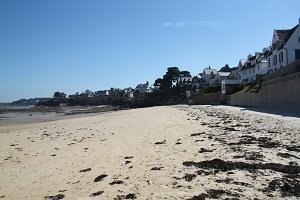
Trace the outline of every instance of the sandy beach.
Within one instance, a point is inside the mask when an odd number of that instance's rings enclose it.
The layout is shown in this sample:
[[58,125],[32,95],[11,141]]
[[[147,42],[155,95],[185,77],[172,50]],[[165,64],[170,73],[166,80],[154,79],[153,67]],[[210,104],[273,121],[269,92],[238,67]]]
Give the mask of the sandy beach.
[[143,199],[300,199],[300,193],[300,118],[261,113],[240,108],[225,106],[192,106],[178,105],[118,111],[85,117],[38,123],[17,125],[0,126],[0,199]]

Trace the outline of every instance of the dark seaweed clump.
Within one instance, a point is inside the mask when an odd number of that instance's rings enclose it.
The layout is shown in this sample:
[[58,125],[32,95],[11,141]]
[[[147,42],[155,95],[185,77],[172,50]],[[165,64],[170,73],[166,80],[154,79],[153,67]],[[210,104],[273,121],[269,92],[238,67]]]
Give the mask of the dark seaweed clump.
[[195,133],[191,134],[192,137],[197,136],[199,136],[206,133],[204,132],[200,132],[202,133]]
[[101,174],[103,175],[100,175],[94,179],[94,182],[98,182],[101,181],[106,177],[108,176],[105,174]]
[[189,182],[196,178],[196,175],[195,174],[191,174],[187,173],[187,175],[186,173],[184,177],[181,178],[183,179],[188,182]]
[[164,140],[160,142],[156,142],[154,143],[155,145],[166,144],[166,140]]
[[87,169],[83,169],[78,172],[84,172],[91,171],[91,168],[85,168]]
[[108,184],[112,185],[119,184],[123,184],[125,182],[121,180],[116,180]]
[[62,194],[58,194],[53,196],[48,196],[44,197],[44,199],[51,200],[60,200],[64,198],[66,196]]
[[[218,189],[210,189],[206,191],[208,193],[202,193],[199,195],[193,197],[187,200],[205,200],[206,198],[213,199],[218,199],[222,196],[225,195],[230,196],[239,197],[240,195],[236,193],[232,193],[229,191],[222,190]],[[236,197],[235,199],[237,199]]]
[[284,165],[276,163],[250,163],[240,162],[226,161],[219,159],[212,159],[214,160],[209,160],[200,162],[196,162],[190,161],[183,162],[183,165],[188,167],[193,166],[200,168],[210,169],[211,168],[220,170],[225,172],[226,171],[236,170],[237,169],[242,170],[246,170],[251,171],[261,169],[267,169],[272,170],[283,173],[292,174],[298,173],[300,172],[300,168],[299,166],[289,165]]
[[268,183],[270,184],[264,189],[264,192],[266,192],[270,193],[274,191],[278,190],[281,192],[282,196],[293,196],[300,197],[300,181],[296,179],[282,178],[280,179],[275,179]]
[[101,195],[104,191],[99,191],[94,193],[93,193],[89,196],[92,197],[93,197]]
[[136,199],[136,195],[134,193],[130,193],[126,195],[117,195],[116,199],[115,197],[114,200],[132,199]]

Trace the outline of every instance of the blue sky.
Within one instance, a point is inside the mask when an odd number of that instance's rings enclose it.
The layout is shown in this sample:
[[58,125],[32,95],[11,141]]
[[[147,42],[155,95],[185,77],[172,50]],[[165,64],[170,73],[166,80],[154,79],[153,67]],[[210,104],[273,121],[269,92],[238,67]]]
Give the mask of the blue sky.
[[134,87],[138,84],[148,81],[152,83],[158,78],[163,76],[167,67],[176,66],[183,70],[187,70],[196,75],[209,65],[218,69],[228,63],[232,68],[238,64],[239,59],[244,58],[250,53],[261,50],[270,44],[273,29],[291,28],[297,24],[300,16],[300,0],[255,0],[251,1],[239,0],[121,0],[0,0],[0,102],[8,102],[22,98],[39,97],[51,97],[55,91],[62,91],[68,94],[72,94],[89,89],[94,91],[113,87],[117,88]]

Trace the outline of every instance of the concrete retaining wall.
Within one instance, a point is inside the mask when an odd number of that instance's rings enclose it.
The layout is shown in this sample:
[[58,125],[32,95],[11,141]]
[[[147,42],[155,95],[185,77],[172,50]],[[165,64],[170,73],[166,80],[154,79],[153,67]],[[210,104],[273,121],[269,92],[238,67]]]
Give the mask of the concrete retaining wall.
[[263,81],[261,85],[261,88],[258,93],[251,93],[237,94],[229,95],[227,99],[227,104],[232,105],[245,106],[268,107],[280,108],[294,111],[297,110],[300,112],[300,72],[296,73],[277,78],[271,80]]
[[199,96],[193,97],[192,97],[190,102],[191,104],[204,105],[215,105],[226,104],[226,95],[224,95],[220,93],[213,93],[211,94],[207,94]]

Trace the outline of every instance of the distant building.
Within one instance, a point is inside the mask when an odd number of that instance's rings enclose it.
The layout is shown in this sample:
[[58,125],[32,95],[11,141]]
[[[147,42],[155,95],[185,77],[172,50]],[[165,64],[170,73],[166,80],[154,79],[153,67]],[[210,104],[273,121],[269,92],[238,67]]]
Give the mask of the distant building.
[[125,97],[130,98],[128,99],[133,99],[134,97],[134,89],[130,87],[128,88],[126,88],[124,89],[124,93]]
[[60,99],[58,100],[65,99],[66,99],[67,95],[65,93],[61,92],[55,92],[53,98],[56,99]]
[[216,73],[217,75],[217,70],[215,69],[211,69],[210,65],[209,67],[204,69],[202,75],[203,80],[208,84],[212,84],[210,83],[214,82],[215,78]]
[[236,70],[234,70],[230,73],[229,78],[230,79],[240,80],[241,78],[240,70],[241,70],[247,60],[248,59],[240,59],[238,65],[235,69]]
[[192,85],[192,78],[193,80],[192,76],[188,75],[190,76],[180,76],[179,81],[180,88],[181,87],[183,87],[187,85]]
[[99,97],[104,96],[108,96],[109,95],[109,91],[107,90],[102,90],[100,91],[96,91],[94,94],[94,96]]
[[239,77],[243,82],[248,83],[255,81],[257,78],[257,77],[262,75],[267,74],[267,60],[266,58],[269,52],[268,49],[264,48],[263,53],[257,52],[256,52],[254,56],[250,54],[249,53],[248,58],[244,63],[242,67],[238,67],[239,71]]
[[151,88],[148,81],[144,84],[140,84],[136,86],[135,90],[139,91],[139,93],[150,93],[152,89]]
[[91,91],[87,89],[84,93],[84,95],[86,95],[88,97],[93,97],[94,95],[95,94]]
[[202,78],[200,73],[198,76],[194,76],[192,79],[192,88],[196,89],[196,90],[202,87],[205,83],[205,82]]
[[230,74],[230,72],[217,72],[216,77],[216,82],[220,82],[223,80],[229,79],[228,78]]

